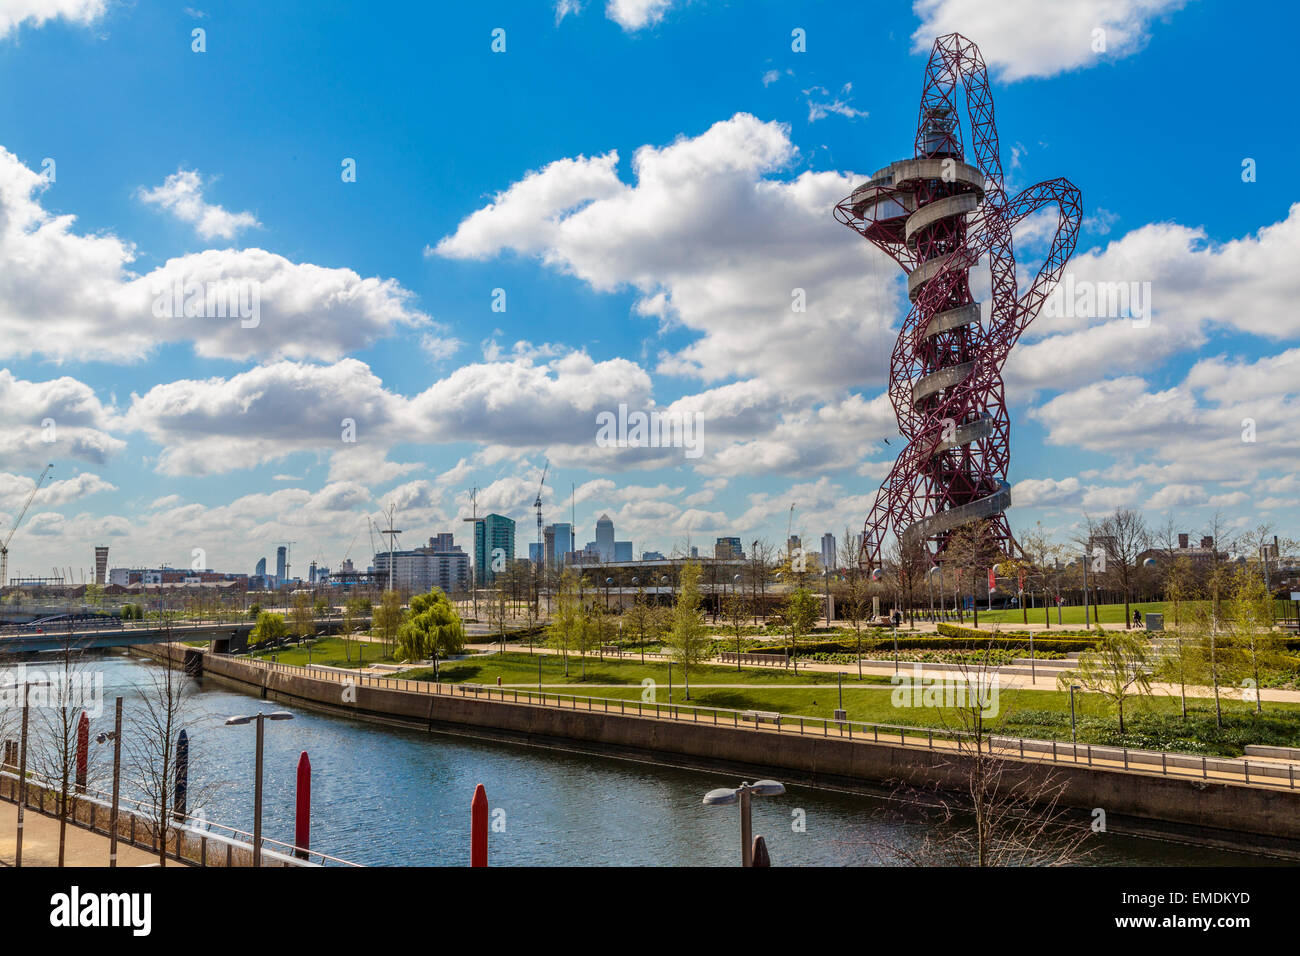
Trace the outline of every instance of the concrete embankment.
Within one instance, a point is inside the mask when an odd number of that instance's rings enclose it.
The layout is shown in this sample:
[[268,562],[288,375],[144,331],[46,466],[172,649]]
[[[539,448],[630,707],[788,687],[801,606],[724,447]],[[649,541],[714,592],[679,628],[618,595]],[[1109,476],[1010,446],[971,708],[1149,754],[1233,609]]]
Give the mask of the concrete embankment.
[[[863,740],[664,719],[610,711],[407,690],[375,683],[341,684],[336,676],[314,676],[302,669],[270,668],[251,661],[179,647],[152,646],[148,652],[209,679],[262,696],[353,718],[404,725],[434,732],[503,740],[532,746],[632,759],[654,764],[733,772],[749,776],[778,776],[788,784],[879,794],[899,784],[964,791],[969,781],[969,756],[958,752]],[[1030,784],[1048,771],[1064,786],[1061,803],[1089,815],[1096,808],[1104,809],[1110,831],[1157,834],[1192,842],[1300,858],[1300,791],[1146,772],[1006,758],[1001,779],[1008,787]]]

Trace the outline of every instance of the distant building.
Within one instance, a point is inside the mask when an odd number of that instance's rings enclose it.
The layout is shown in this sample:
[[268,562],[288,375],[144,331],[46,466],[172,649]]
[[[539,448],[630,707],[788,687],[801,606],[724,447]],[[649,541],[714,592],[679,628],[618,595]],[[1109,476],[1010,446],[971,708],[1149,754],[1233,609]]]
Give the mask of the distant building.
[[614,561],[633,561],[633,541],[614,541]]
[[284,581],[286,574],[286,561],[287,551],[285,546],[278,546],[276,554],[276,577],[278,581]]
[[94,548],[95,556],[95,583],[102,587],[106,584],[107,578],[107,567],[109,551],[109,546],[97,546]]
[[609,561],[614,559],[615,532],[613,523],[608,514],[602,514],[596,523],[596,538],[595,542],[601,561]]
[[714,557],[721,560],[744,559],[744,554],[739,537],[720,537],[716,539]]
[[254,575],[258,577],[266,577],[266,569],[267,559],[263,557],[257,561],[255,568]]
[[835,568],[837,564],[836,541],[834,534],[828,532],[823,535],[821,541],[821,559],[823,568]]
[[[1191,546],[1190,535],[1186,533],[1179,533],[1177,547],[1171,551],[1161,548],[1148,549],[1137,556],[1139,567],[1149,558],[1155,559],[1157,565],[1184,557],[1195,564],[1210,563],[1217,558],[1221,560],[1227,558],[1226,554],[1215,550],[1213,536],[1202,536],[1199,546]],[[1089,538],[1090,548],[1104,547],[1108,539],[1100,538]]]
[[787,551],[791,554],[801,549],[802,545],[800,535],[790,535],[787,542]]
[[643,551],[641,555],[641,561],[663,561],[667,559],[665,557],[660,551]]
[[[469,587],[470,557],[460,546],[451,544],[451,534],[441,534],[430,538],[427,547],[392,552],[392,587],[412,593],[425,593],[435,586],[447,594],[465,590]],[[389,586],[389,551],[375,553],[374,574],[385,587]]]
[[548,567],[559,566],[565,564],[565,556],[574,550],[574,542],[572,524],[565,522],[557,522],[545,527],[543,533],[544,560]]
[[545,549],[544,543],[530,542],[528,546],[529,548],[529,562],[539,565],[544,563]]
[[473,520],[474,528],[474,561],[475,579],[478,584],[487,585],[493,582],[498,571],[506,569],[515,559],[515,541],[516,521],[503,515],[493,513]]
[[697,546],[691,546],[689,549],[689,554],[690,558],[695,559],[699,557],[698,548]]

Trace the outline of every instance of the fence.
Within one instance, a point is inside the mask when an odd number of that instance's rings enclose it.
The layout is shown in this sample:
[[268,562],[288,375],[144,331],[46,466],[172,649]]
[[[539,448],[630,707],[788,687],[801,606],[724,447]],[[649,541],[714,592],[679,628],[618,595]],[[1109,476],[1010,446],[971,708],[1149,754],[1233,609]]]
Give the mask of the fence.
[[[187,815],[178,821],[169,812],[165,856],[183,864],[207,867],[251,866],[253,858],[253,835],[206,819],[198,815]],[[159,850],[157,810],[147,803],[119,796],[117,830],[119,842],[156,854]],[[107,837],[111,835],[112,807],[111,794],[93,788],[69,793],[68,823]],[[262,836],[262,866],[282,867],[334,865],[353,866],[359,865],[314,850],[301,848]],[[29,771],[25,807],[45,815],[57,817],[60,791],[58,782]],[[17,804],[19,797],[19,778],[15,767],[0,768],[0,799]]]
[[569,695],[522,688],[451,684],[358,674],[341,674],[337,671],[249,659],[248,663],[282,673],[308,676],[344,684],[444,696],[470,696],[507,703],[566,708],[731,727],[754,733],[813,735],[900,746],[908,749],[943,750],[970,753],[981,747],[1003,756],[1032,761],[1158,773],[1165,776],[1188,777],[1294,790],[1296,785],[1295,765],[1184,754],[973,733],[954,729],[882,724],[783,714],[779,723],[761,725],[747,716],[751,711],[635,699]]

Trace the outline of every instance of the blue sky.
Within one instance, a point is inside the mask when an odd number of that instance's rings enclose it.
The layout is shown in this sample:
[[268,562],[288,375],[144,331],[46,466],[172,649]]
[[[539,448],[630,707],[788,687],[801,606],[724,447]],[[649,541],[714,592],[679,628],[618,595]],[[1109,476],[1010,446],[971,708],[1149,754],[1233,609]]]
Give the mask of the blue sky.
[[[859,527],[899,445],[882,383],[905,298],[902,272],[832,218],[832,205],[877,168],[910,154],[925,63],[933,35],[958,29],[979,44],[990,66],[1004,163],[1012,190],[1063,175],[1082,188],[1086,222],[1071,269],[1079,281],[1150,281],[1154,320],[1145,330],[1117,317],[1038,318],[1005,368],[1012,415],[1013,528],[1040,521],[1064,540],[1083,517],[1127,505],[1197,533],[1217,510],[1238,528],[1268,522],[1295,534],[1300,218],[1287,165],[1297,141],[1272,92],[1290,87],[1290,64],[1261,48],[1260,23],[1295,17],[1282,3],[1267,15],[1208,0],[1086,0],[1049,6],[1021,0],[936,0],[869,4],[639,0],[468,4],[198,3],[51,0],[45,19],[0,0],[0,515],[14,515],[46,460],[56,469],[12,546],[11,575],[90,566],[95,543],[111,545],[111,565],[190,564],[197,547],[209,567],[242,571],[289,539],[299,560],[367,560],[366,518],[395,503],[406,544],[459,525],[475,485],[480,507],[521,519],[520,541],[531,541],[537,476],[548,458],[547,520],[567,518],[574,486],[580,544],[604,511],[638,550],[712,544],[716,536],[783,538],[790,504],[805,537]],[[619,405],[704,413],[704,454],[596,447],[595,414]],[[255,329],[228,318],[154,318],[149,308],[164,280],[257,284],[261,313]],[[1043,253],[1032,230],[1020,237],[1023,262]],[[794,287],[806,289],[808,312],[791,313]],[[341,441],[343,418],[356,421],[356,442]]]

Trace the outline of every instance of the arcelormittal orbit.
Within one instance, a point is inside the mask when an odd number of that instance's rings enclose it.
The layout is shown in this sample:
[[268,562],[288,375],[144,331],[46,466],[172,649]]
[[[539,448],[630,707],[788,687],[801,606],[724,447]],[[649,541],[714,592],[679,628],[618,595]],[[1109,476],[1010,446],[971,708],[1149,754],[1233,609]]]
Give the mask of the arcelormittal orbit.
[[[1009,505],[1009,427],[1001,370],[1009,352],[1055,286],[1075,245],[1081,217],[1080,192],[1068,180],[1057,179],[1035,185],[1010,198],[1005,192],[993,106],[985,65],[975,44],[957,33],[936,38],[927,68],[913,158],[899,160],[880,170],[835,209],[835,216],[895,259],[907,274],[911,306],[892,353],[890,396],[906,445],[878,493],[865,524],[859,560],[865,568],[880,568],[887,534],[892,530],[907,545],[922,542],[937,559],[957,527],[984,520],[999,552],[1010,553],[1014,546],[1004,512]],[[1018,290],[1011,231],[1029,215],[1054,204],[1060,213],[1048,255],[1025,293]],[[984,310],[970,291],[970,270],[986,258],[991,278],[990,300]],[[960,99],[964,99],[971,155],[967,161]]]

